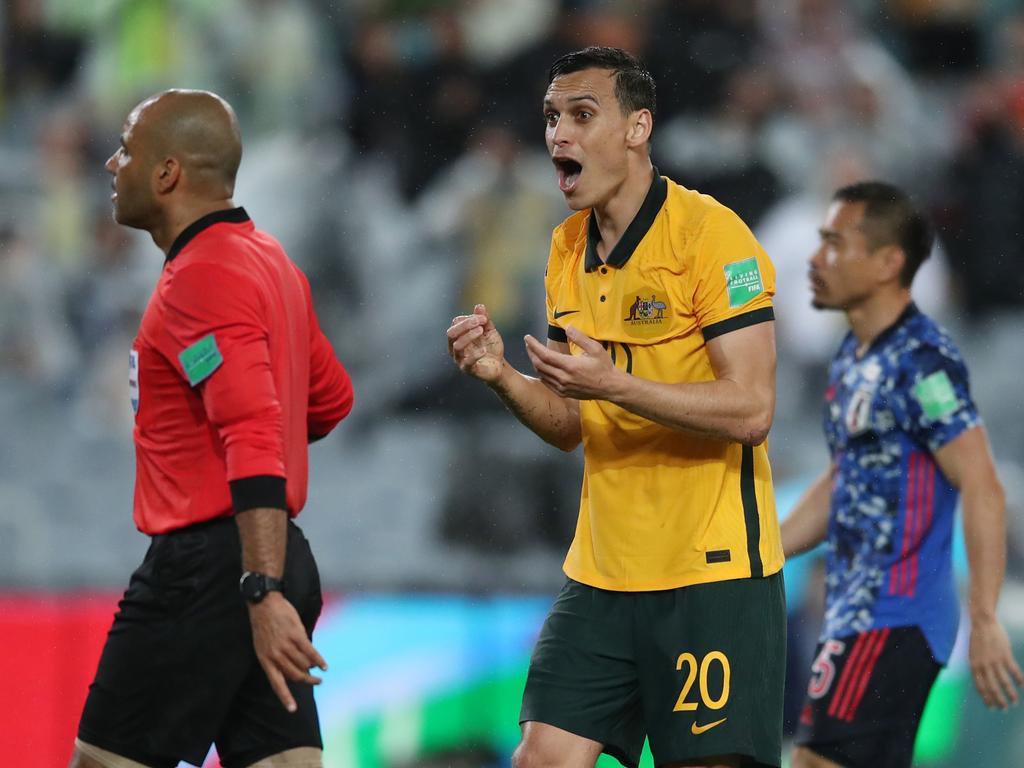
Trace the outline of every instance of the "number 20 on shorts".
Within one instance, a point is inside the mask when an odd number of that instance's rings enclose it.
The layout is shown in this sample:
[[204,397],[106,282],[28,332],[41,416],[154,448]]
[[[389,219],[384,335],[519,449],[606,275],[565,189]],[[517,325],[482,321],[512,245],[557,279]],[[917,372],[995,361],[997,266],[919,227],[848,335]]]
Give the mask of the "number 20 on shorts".
[[[718,710],[725,706],[729,699],[731,670],[727,656],[720,651],[715,650],[707,653],[699,662],[693,653],[683,652],[677,657],[676,666],[677,671],[685,671],[686,678],[673,710],[677,712],[686,711],[695,711],[698,707],[698,702],[689,699],[695,681],[699,682],[699,692],[700,702],[709,709]],[[709,674],[712,664],[718,663],[722,669],[722,689],[713,697],[709,688]]]

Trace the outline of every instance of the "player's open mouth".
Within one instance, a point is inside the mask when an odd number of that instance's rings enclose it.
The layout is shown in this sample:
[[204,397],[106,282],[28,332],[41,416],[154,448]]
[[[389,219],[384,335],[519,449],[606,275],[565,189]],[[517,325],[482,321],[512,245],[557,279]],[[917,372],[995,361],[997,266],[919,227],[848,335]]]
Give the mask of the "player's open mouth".
[[566,158],[553,158],[557,173],[559,186],[560,190],[565,194],[571,193],[575,188],[582,172],[582,165],[578,162],[574,160]]

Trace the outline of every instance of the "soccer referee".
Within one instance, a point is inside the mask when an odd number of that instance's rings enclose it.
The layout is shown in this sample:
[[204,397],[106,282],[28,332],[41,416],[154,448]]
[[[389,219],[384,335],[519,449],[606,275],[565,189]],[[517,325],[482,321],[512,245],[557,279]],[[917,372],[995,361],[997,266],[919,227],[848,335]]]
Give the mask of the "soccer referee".
[[310,641],[322,605],[317,569],[308,543],[292,520],[306,503],[308,442],[324,436],[352,409],[352,382],[317,324],[307,280],[275,239],[260,231],[231,197],[243,146],[232,107],[211,92],[171,90],[142,101],[127,117],[118,149],[105,164],[112,177],[114,218],[119,224],[148,231],[167,259],[131,349],[129,365],[137,462],[134,520],[153,541],[124,593],[84,707],[71,764],[73,768],[173,767],[181,760],[200,765],[214,742],[224,766],[320,766],[322,746],[309,669],[327,666]]

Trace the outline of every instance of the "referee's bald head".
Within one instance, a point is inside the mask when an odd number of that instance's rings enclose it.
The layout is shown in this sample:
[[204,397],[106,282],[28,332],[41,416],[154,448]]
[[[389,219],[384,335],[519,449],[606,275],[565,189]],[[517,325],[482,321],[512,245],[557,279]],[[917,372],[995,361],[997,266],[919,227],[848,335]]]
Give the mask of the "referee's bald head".
[[212,92],[199,90],[171,89],[155,95],[141,102],[134,110],[138,136],[151,158],[158,163],[167,156],[176,158],[188,178],[189,188],[197,194],[214,197],[228,197],[232,195],[242,153],[241,133],[235,112],[227,101]]

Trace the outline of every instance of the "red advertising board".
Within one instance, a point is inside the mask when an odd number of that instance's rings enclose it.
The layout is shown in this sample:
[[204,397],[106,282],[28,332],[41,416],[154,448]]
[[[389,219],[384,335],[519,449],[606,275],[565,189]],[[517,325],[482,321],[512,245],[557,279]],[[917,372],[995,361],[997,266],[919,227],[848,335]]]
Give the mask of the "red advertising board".
[[81,709],[119,598],[117,594],[81,594],[35,595],[27,594],[0,595],[0,751],[7,765],[28,766],[35,768],[65,768],[69,760]]

